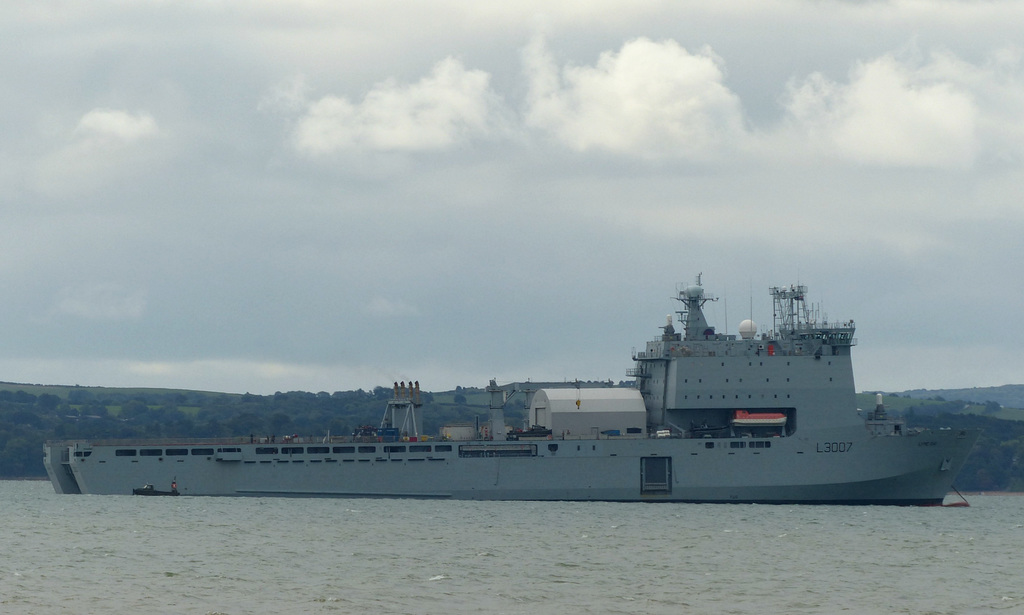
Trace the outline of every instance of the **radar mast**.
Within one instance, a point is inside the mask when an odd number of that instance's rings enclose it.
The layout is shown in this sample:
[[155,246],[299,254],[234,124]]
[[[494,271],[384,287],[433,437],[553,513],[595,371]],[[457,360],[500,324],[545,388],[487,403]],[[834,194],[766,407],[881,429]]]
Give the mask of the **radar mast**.
[[684,304],[684,309],[678,312],[680,319],[684,324],[685,340],[692,340],[705,339],[715,335],[714,327],[709,326],[702,309],[704,304],[708,301],[716,301],[717,297],[706,296],[701,284],[701,278],[702,274],[698,274],[695,283],[678,291],[676,299]]

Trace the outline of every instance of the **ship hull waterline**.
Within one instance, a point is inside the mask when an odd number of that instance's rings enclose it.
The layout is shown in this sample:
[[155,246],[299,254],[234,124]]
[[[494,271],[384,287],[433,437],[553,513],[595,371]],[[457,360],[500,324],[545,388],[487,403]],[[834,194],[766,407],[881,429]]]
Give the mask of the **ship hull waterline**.
[[[475,453],[502,445],[488,441],[422,444],[431,453],[385,452],[385,444],[366,445],[374,451],[354,454],[257,454],[258,445],[234,444],[230,459],[218,455],[142,456],[127,462],[115,453],[126,446],[52,442],[47,450],[47,467],[57,493],[132,494],[132,485],[177,483],[181,495],[206,496],[431,498],[481,500],[545,500],[808,504],[863,504],[940,505],[976,438],[976,431],[944,430],[899,437],[870,436],[838,438],[834,432],[822,441],[811,437],[752,439],[741,444],[768,443],[759,448],[737,447],[732,442],[699,439],[545,440],[518,444],[529,448],[530,456],[459,457],[461,446],[473,447]],[[452,450],[436,452],[439,444]],[[87,450],[89,457],[73,456]]]

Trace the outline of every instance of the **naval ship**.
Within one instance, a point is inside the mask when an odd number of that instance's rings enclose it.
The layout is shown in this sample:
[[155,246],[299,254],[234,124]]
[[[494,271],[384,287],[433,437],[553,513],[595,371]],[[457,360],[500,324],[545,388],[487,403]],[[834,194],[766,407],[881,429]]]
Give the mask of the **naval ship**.
[[[771,287],[774,327],[761,333],[750,319],[741,323],[737,335],[719,333],[705,318],[706,294],[698,275],[696,282],[676,289],[681,306],[643,350],[633,350],[632,388],[490,383],[489,417],[477,425],[448,425],[436,436],[423,436],[419,384],[396,385],[379,427],[365,427],[350,436],[258,438],[251,436],[211,440],[97,440],[51,441],[44,444],[45,466],[55,491],[68,494],[130,494],[141,485],[170,486],[181,496],[402,497],[489,500],[651,501],[715,503],[941,505],[980,431],[909,429],[901,419],[888,415],[879,395],[875,409],[857,409],[851,353],[856,343],[854,321],[828,322],[806,301],[806,286]],[[521,428],[509,429],[504,418],[506,404],[523,403],[529,417]]]

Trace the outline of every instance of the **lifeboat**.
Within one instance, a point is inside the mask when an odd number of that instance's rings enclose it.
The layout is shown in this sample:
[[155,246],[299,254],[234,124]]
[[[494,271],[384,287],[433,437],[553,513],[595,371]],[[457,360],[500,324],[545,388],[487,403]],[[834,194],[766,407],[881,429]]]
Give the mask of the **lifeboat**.
[[736,410],[731,421],[733,426],[742,427],[760,427],[783,426],[787,423],[787,418],[785,414],[780,412],[752,412],[744,410]]

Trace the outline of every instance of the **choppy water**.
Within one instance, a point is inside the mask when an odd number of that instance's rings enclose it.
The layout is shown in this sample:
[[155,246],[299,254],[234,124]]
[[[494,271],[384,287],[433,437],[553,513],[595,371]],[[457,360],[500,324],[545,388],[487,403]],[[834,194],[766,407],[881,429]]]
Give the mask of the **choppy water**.
[[166,613],[277,614],[288,613],[502,613],[531,615],[553,613],[950,613],[1023,612],[1024,497],[971,496],[971,509],[655,504],[481,502],[100,496],[57,496],[46,482],[0,482],[0,613]]

